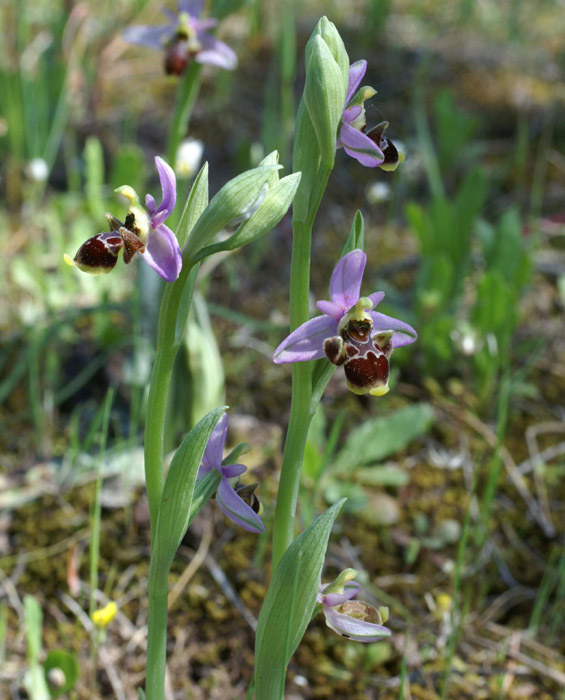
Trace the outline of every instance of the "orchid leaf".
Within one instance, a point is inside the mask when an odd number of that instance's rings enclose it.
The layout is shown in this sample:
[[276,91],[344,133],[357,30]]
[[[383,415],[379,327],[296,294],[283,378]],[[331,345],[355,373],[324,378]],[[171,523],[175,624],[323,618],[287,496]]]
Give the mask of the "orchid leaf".
[[158,576],[161,582],[167,575],[176,552],[188,527],[196,478],[207,443],[216,425],[226,410],[222,406],[209,413],[191,430],[175,453],[166,478],[159,508],[154,545],[154,554],[151,559],[150,586],[155,583]]
[[256,700],[282,700],[286,668],[290,658],[298,646],[310,621],[314,609],[329,537],[335,520],[343,504],[342,499],[326,511],[292,543],[280,561],[273,575],[259,618],[256,636],[255,695]]
[[206,208],[209,200],[208,181],[208,163],[205,163],[200,170],[192,186],[188,197],[179,223],[176,232],[180,247],[182,248],[194,226]]
[[434,419],[434,414],[430,405],[426,403],[419,403],[398,410],[385,416],[366,421],[351,431],[343,447],[337,456],[331,469],[332,473],[350,473],[358,467],[376,463],[406,447],[412,440],[426,433],[430,428]]

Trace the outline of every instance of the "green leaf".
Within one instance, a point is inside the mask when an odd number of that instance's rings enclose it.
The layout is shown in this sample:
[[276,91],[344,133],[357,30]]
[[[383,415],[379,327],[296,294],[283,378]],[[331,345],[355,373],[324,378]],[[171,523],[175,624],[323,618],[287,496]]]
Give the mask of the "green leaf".
[[432,425],[434,414],[430,405],[426,403],[419,403],[398,410],[385,416],[366,421],[350,432],[344,446],[340,451],[331,469],[333,475],[337,472],[348,473],[361,466],[377,462],[395,453],[404,448],[415,438],[426,433]]
[[194,226],[186,243],[184,253],[190,259],[194,259],[197,253],[222,229],[243,214],[251,203],[257,200],[259,193],[263,186],[271,180],[274,171],[283,167],[278,165],[269,165],[255,168],[244,172],[226,183],[212,199]]
[[165,481],[157,519],[154,549],[152,554],[149,578],[149,586],[154,588],[159,583],[165,582],[171,565],[179,545],[188,527],[196,478],[206,445],[216,425],[225,411],[224,406],[209,413],[191,430],[175,453]]
[[177,227],[176,234],[181,248],[183,247],[194,226],[208,205],[209,196],[208,185],[208,163],[205,163],[202,167],[195,179],[184,207],[180,222]]
[[290,207],[300,181],[301,173],[294,173],[275,182],[270,188],[256,212],[248,219],[242,223],[233,235],[223,241],[203,248],[195,259],[200,260],[216,252],[236,249],[244,246],[258,239],[273,229],[279,223]]
[[294,541],[285,553],[275,571],[260,613],[256,635],[255,700],[283,700],[286,668],[290,658],[298,646],[310,621],[314,609],[329,537],[335,520],[343,504],[343,499],[327,510]]
[[341,257],[343,257],[355,249],[364,249],[364,220],[361,211],[357,210],[354,217],[348,238],[344,247]]
[[305,222],[308,216],[311,193],[319,171],[320,163],[320,152],[314,128],[303,97],[300,101],[295,124],[295,134],[293,150],[293,172],[302,172],[302,177],[294,200],[293,213],[293,220]]
[[[79,664],[76,654],[67,652],[63,650],[54,650],[49,652],[43,666],[47,685],[52,699],[67,693],[73,688],[77,681],[79,676]],[[54,684],[50,678],[50,670],[59,669],[62,673],[64,677],[62,684]]]

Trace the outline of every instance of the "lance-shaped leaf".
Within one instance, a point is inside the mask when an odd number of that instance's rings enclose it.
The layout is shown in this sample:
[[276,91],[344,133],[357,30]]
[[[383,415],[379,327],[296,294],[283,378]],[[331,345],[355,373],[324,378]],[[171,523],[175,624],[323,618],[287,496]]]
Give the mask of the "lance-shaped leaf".
[[333,524],[343,504],[345,498],[327,510],[292,543],[280,561],[273,575],[259,618],[256,636],[255,700],[282,700],[287,663],[299,644],[310,621],[316,602],[317,593],[329,538]]
[[189,259],[193,259],[198,251],[207,244],[219,231],[244,213],[252,202],[256,201],[262,187],[271,180],[274,171],[283,167],[278,165],[259,166],[243,173],[229,181],[213,198],[195,225],[184,248],[183,255]]
[[216,425],[226,410],[222,407],[209,413],[191,430],[175,453],[165,481],[157,519],[149,579],[149,586],[154,588],[165,581],[179,545],[188,527],[196,478],[207,443]]
[[205,163],[202,167],[194,181],[187,199],[177,230],[177,237],[180,247],[182,248],[194,226],[206,208],[209,202],[208,171],[208,163]]
[[309,211],[310,198],[319,169],[320,163],[320,151],[315,131],[303,97],[300,102],[297,114],[295,129],[295,134],[293,150],[293,171],[302,173],[301,181],[294,200],[293,211],[293,220],[306,222]]
[[341,72],[343,82],[346,87],[349,81],[349,57],[342,39],[336,27],[327,17],[323,16],[319,21],[315,31],[320,35],[327,45],[331,52]]
[[235,233],[225,240],[203,248],[197,255],[197,261],[215,252],[230,250],[242,247],[256,240],[272,230],[281,220],[286,213],[292,202],[299,184],[301,173],[293,173],[275,183],[268,191],[263,201],[253,215],[239,226]]

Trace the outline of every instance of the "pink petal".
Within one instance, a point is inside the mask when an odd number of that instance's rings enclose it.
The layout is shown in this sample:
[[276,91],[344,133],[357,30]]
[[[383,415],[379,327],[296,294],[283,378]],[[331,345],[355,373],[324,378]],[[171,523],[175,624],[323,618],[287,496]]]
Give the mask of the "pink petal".
[[383,300],[385,296],[385,292],[381,291],[371,294],[368,298],[372,301],[373,305],[373,309],[374,308]]
[[325,356],[323,343],[326,338],[335,336],[337,332],[337,321],[325,315],[310,320],[304,323],[286,338],[275,351],[273,361],[278,364],[319,359]]
[[331,607],[338,606],[354,597],[358,593],[361,588],[360,584],[354,581],[345,583],[344,588],[344,593],[336,593],[324,594],[323,590],[321,595],[322,599],[321,602],[326,606]]
[[366,255],[362,250],[356,249],[340,259],[332,274],[330,282],[330,297],[333,303],[341,308],[346,312],[359,301],[361,284],[364,270],[366,263]]

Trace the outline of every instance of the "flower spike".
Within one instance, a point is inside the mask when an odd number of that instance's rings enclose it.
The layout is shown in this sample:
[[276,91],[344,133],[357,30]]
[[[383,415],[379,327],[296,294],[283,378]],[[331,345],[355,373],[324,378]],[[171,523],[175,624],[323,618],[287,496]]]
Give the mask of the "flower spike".
[[319,359],[324,357],[337,366],[344,366],[348,387],[353,393],[380,396],[388,392],[389,360],[392,350],[414,342],[417,337],[416,331],[406,323],[373,310],[384,298],[384,292],[376,292],[366,297],[360,297],[361,284],[366,262],[366,253],[356,248],[338,262],[332,274],[330,284],[330,301],[319,301],[316,306],[324,315],[307,321],[294,331],[279,345],[274,354],[274,362],[278,364]]

